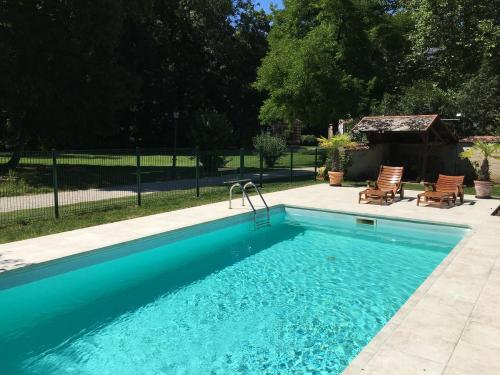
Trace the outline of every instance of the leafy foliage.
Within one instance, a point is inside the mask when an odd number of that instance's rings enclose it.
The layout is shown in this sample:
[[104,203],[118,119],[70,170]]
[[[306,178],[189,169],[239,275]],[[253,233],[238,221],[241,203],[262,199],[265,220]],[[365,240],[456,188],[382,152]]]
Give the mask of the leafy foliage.
[[376,113],[382,115],[415,114],[433,114],[437,113],[442,115],[449,116],[454,115],[453,110],[453,98],[446,92],[433,83],[426,81],[419,81],[410,86],[403,88],[403,95],[385,94],[383,98],[373,110]]
[[262,153],[262,156],[267,167],[273,167],[281,156],[285,153],[286,149],[286,144],[285,140],[280,137],[273,136],[267,133],[263,133],[258,135],[253,138],[253,143],[254,147],[258,152]]
[[198,111],[195,124],[191,131],[192,139],[193,143],[200,147],[200,161],[204,169],[209,172],[215,171],[219,168],[224,167],[227,163],[227,159],[215,150],[214,148],[221,150],[229,147],[233,138],[231,125],[225,115],[212,110],[213,111]]
[[0,147],[68,148],[143,145],[173,145],[174,127],[173,112],[180,112],[178,142],[179,146],[195,146],[192,129],[200,125],[198,112],[207,111],[224,115],[231,129],[232,144],[249,145],[259,130],[259,123],[301,120],[310,133],[321,135],[329,124],[348,117],[356,118],[370,113],[401,114],[436,112],[447,117],[461,111],[463,120],[457,128],[459,135],[495,133],[500,129],[500,4],[497,0],[286,0],[282,10],[275,9],[271,17],[257,10],[252,0],[160,0],[30,1],[3,1],[0,11]]
[[317,139],[315,135],[311,134],[305,134],[301,135],[301,144],[303,145],[312,146],[316,146],[317,144]]
[[415,0],[381,1],[375,0],[286,0],[284,10],[274,12],[269,40],[269,50],[259,69],[255,87],[269,95],[260,110],[260,119],[265,122],[302,120],[316,135],[329,125],[349,116],[356,117],[371,113],[386,114],[414,114],[437,113],[447,118],[461,112],[463,120],[456,130],[461,135],[492,133],[498,128],[499,79],[500,3],[496,0],[455,0],[451,1]]
[[275,12],[273,20],[273,26],[269,35],[269,51],[258,71],[258,77],[255,86],[269,95],[261,108],[260,119],[264,122],[269,123],[282,119],[289,121],[299,118],[317,134],[330,123],[350,115],[355,117],[369,111],[371,97],[384,92],[384,84],[397,75],[396,71],[403,52],[406,47],[401,31],[402,23],[385,13],[382,5],[375,1],[350,1],[340,0],[320,1],[288,0],[284,10]]
[[491,63],[485,60],[482,64],[478,72],[470,77],[464,84],[456,96],[457,105],[464,115],[465,119],[463,133],[472,135],[478,133],[485,132],[483,133],[493,134],[500,131],[500,76],[496,74]]
[[225,114],[230,123],[235,142],[242,145],[251,143],[251,137],[258,132],[257,115],[263,96],[250,86],[256,77],[256,69],[267,48],[268,18],[263,11],[257,11],[250,0],[104,0],[100,1],[5,1],[0,8],[0,48],[3,52],[0,61],[0,146],[26,145],[43,148],[148,145],[173,145],[173,112],[180,111],[179,130],[179,144],[194,146],[189,136],[196,121],[197,111],[207,109]]
[[331,164],[331,171],[340,172],[345,171],[348,161],[348,157],[346,152],[346,148],[354,146],[355,144],[351,139],[350,134],[339,134],[328,139],[324,137],[318,137],[319,147],[325,150],[328,158]]
[[[499,78],[500,6],[499,1],[481,0],[474,1],[468,0],[438,1],[431,0],[402,0],[399,13],[406,15],[412,26],[404,35],[410,45],[409,53],[405,56],[407,81],[402,88],[395,87],[393,92],[388,92],[374,111],[380,113],[438,113],[448,117],[462,112],[462,120],[456,130],[459,135],[484,134],[493,133],[499,126],[498,104],[500,100]],[[410,88],[419,89],[414,91]]]

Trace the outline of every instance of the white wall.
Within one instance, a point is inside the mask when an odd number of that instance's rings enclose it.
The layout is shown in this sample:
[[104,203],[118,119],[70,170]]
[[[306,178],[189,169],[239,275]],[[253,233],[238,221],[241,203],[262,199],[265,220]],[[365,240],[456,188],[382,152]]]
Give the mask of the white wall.
[[[383,144],[373,146],[367,150],[362,150],[351,151],[352,162],[347,171],[346,178],[353,180],[362,180],[377,177],[380,164],[386,163],[390,165],[403,165],[406,171],[405,175],[405,179],[412,179],[416,176],[420,176],[422,159],[424,148],[422,144],[401,144],[397,145]],[[432,181],[436,179],[439,173],[451,175],[465,175],[466,179],[469,183],[475,178],[473,169],[471,163],[467,160],[460,159],[459,154],[466,148],[471,146],[471,143],[460,143],[458,144],[430,146],[427,164],[425,180]],[[496,183],[500,183],[500,160],[490,158],[490,165],[491,178]],[[476,160],[481,161],[480,155],[477,154]]]

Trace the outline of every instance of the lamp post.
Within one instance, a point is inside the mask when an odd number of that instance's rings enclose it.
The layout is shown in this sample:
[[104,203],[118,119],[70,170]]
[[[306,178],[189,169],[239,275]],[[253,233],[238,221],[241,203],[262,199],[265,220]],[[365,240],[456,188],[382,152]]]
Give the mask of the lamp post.
[[176,174],[177,154],[177,135],[178,123],[179,113],[180,112],[177,111],[173,112],[174,126],[174,144],[173,148],[172,169],[172,176],[175,180]]

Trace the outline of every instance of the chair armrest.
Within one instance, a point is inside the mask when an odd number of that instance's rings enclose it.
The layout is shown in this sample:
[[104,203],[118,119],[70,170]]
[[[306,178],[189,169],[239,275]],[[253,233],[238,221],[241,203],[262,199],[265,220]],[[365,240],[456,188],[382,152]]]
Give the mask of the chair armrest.
[[[376,181],[368,180],[366,182],[367,185],[365,186],[368,188],[372,188],[372,187],[376,188],[377,187],[377,183]],[[373,187],[372,185],[373,182]]]
[[464,185],[462,184],[457,184],[458,193],[464,194]]

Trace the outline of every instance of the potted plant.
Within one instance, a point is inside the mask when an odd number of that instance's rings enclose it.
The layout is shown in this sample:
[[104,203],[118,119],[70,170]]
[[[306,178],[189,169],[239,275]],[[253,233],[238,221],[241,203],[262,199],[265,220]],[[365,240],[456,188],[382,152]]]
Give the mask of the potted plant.
[[[470,161],[476,172],[478,179],[474,181],[475,189],[477,198],[490,198],[493,185],[490,176],[489,158],[494,156],[495,153],[500,152],[500,144],[496,143],[489,143],[481,141],[476,141],[470,148],[462,152],[459,156],[463,159],[467,158]],[[479,152],[482,158],[482,163],[475,159],[475,151]]]
[[355,145],[348,134],[339,134],[328,139],[323,137],[318,138],[319,147],[325,149],[328,158],[327,163],[330,162],[331,169],[328,173],[330,185],[333,186],[341,186],[344,175],[346,163],[346,148]]

